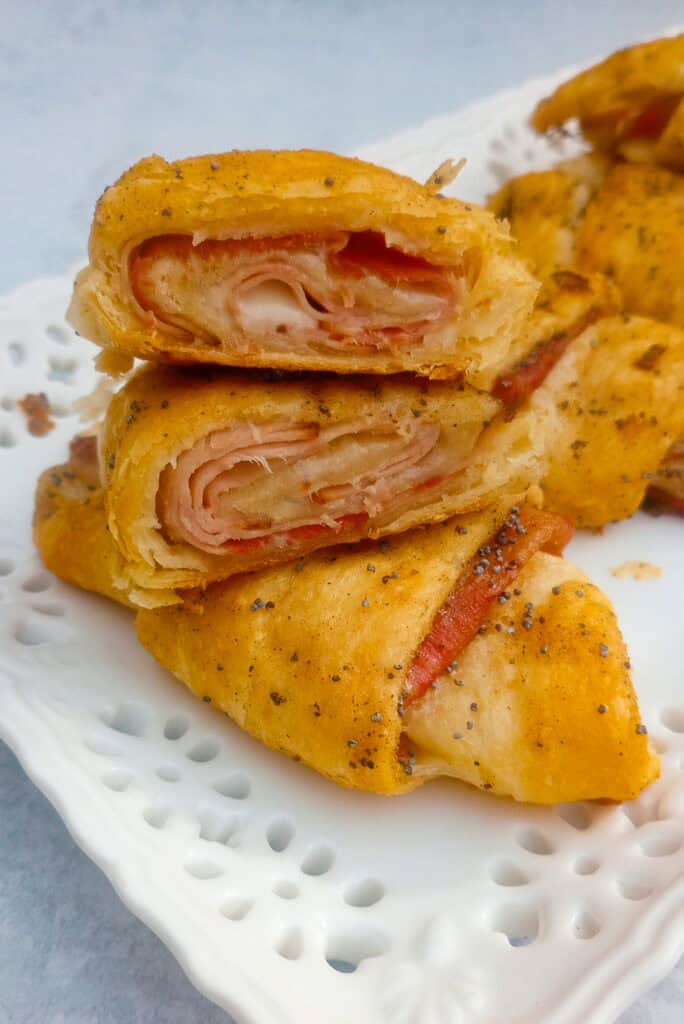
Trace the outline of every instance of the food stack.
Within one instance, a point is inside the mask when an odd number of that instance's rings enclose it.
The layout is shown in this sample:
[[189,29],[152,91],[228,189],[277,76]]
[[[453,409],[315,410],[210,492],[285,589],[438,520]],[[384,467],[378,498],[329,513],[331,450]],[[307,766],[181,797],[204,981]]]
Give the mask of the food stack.
[[[97,203],[87,266],[77,280],[69,317],[78,330],[101,347],[100,369],[124,379],[96,435],[75,439],[68,464],[46,472],[38,485],[34,535],[46,565],[65,580],[135,608],[139,640],[176,677],[262,741],[349,787],[397,794],[437,775],[450,775],[494,793],[534,802],[635,796],[659,771],[639,713],[623,641],[609,600],[561,553],[573,530],[565,515],[582,501],[576,490],[578,398],[587,406],[637,401],[638,367],[617,392],[589,331],[616,302],[613,286],[574,271],[554,275],[532,311],[539,284],[514,252],[507,227],[489,212],[443,196],[447,167],[424,185],[360,161],[314,152],[232,152],[169,163],[156,156],[134,165]],[[594,521],[615,505],[616,450],[604,454],[609,476],[590,498]],[[641,478],[618,487],[623,515],[644,496]],[[663,408],[670,398],[655,382],[651,399]],[[562,365],[572,344],[572,375]]]

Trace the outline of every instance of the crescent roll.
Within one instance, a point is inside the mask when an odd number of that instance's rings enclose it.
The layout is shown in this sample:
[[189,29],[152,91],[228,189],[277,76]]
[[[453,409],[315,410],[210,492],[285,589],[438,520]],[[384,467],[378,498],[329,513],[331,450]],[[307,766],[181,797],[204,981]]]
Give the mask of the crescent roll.
[[522,493],[538,476],[544,438],[529,423],[502,424],[497,418],[502,405],[489,395],[445,382],[421,383],[411,379],[309,377],[275,379],[214,369],[182,370],[151,365],[136,374],[111,400],[101,435],[101,467],[105,486],[108,528],[124,559],[122,586],[135,585],[139,604],[175,601],[175,590],[205,585],[234,574],[293,559],[317,548],[395,533],[491,503],[502,492]]
[[552,95],[540,101],[532,116],[532,125],[539,133],[559,128],[572,119],[578,119],[584,137],[596,148],[630,160],[652,160],[679,170],[684,169],[684,34],[622,49],[564,83]]
[[531,306],[538,286],[514,254],[507,230],[483,209],[435,194],[435,189],[362,161],[314,151],[237,151],[171,162],[154,155],[133,166],[98,201],[90,236],[89,264],[77,279],[68,318],[80,333],[107,349],[104,368],[121,373],[136,357],[163,362],[225,364],[229,366],[383,374],[409,370],[427,376],[454,377],[500,362]]
[[[321,551],[297,562],[234,578],[187,596],[183,606],[138,611],[138,633],[144,646],[199,697],[211,702],[263,743],[302,761],[341,785],[388,794],[401,793],[439,775],[451,776],[501,796],[541,803],[594,798],[631,799],[658,774],[658,762],[642,726],[624,645],[610,602],[577,567],[555,555],[572,532],[562,520],[526,506],[507,515],[494,508],[377,543]],[[126,603],[126,595],[106,573],[115,567],[117,550],[107,530],[103,504],[90,505],[87,487],[79,494],[57,466],[40,480],[34,536],[47,566],[66,580]]]

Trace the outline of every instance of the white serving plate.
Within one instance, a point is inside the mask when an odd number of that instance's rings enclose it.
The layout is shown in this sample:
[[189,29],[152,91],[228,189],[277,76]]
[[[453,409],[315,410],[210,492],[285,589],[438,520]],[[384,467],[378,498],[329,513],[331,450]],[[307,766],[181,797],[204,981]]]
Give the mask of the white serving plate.
[[[613,598],[630,647],[645,720],[662,755],[663,775],[639,800],[627,806],[581,805],[541,809],[498,800],[455,783],[436,783],[398,799],[346,792],[252,741],[218,713],[193,699],[137,646],[130,613],[57,582],[41,568],[29,538],[33,487],[39,470],[64,458],[68,438],[79,428],[69,403],[93,386],[92,349],[62,323],[71,279],[33,281],[0,301],[0,463],[4,485],[0,513],[0,733],[60,813],[79,844],[107,874],[126,904],[164,940],[198,988],[242,1022],[257,1024],[534,1024],[605,1024],[672,966],[684,949],[684,663],[682,522],[644,517],[574,541],[570,553]],[[537,81],[367,149],[364,155],[424,179],[445,156],[469,157],[457,193],[481,200],[505,175],[548,163],[554,154],[524,127],[524,117],[555,80]],[[58,428],[43,440],[28,436],[15,399],[42,388],[60,415]],[[663,566],[663,578],[649,583],[615,579],[609,568],[638,557]]]

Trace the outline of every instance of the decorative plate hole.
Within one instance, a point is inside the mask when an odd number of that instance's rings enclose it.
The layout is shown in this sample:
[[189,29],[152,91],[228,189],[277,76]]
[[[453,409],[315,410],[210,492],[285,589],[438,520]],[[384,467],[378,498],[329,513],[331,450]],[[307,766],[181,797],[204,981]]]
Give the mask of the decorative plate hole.
[[681,848],[682,842],[682,837],[678,833],[668,832],[654,832],[653,834],[641,837],[639,841],[640,848],[643,854],[650,857],[658,857],[669,856],[675,853]]
[[237,799],[244,799],[249,796],[251,789],[251,780],[244,772],[237,772],[230,776],[213,784],[213,789],[221,795],[228,798]]
[[492,879],[497,885],[511,887],[521,886],[527,884],[530,880],[526,872],[517,864],[514,861],[507,858],[499,858],[490,865],[489,872]]
[[183,737],[187,732],[191,724],[191,719],[186,714],[176,714],[168,719],[165,724],[164,731],[164,735],[166,739],[174,741]]
[[145,705],[136,701],[126,701],[119,705],[112,716],[105,713],[101,715],[101,720],[111,729],[122,734],[139,738],[145,736],[150,716],[150,709]]
[[71,343],[72,339],[71,332],[66,328],[57,324],[49,324],[46,329],[46,334],[50,340],[61,345],[67,345]]
[[301,871],[305,874],[311,876],[320,876],[325,874],[332,868],[335,857],[335,852],[332,847],[327,844],[320,844],[310,848],[306,854],[301,864]]
[[271,849],[275,852],[279,853],[285,851],[292,841],[295,834],[295,826],[291,819],[283,817],[272,820],[267,827],[266,834],[267,841]]
[[51,638],[43,626],[39,623],[28,620],[18,623],[13,634],[18,643],[24,646],[37,646],[49,642]]
[[359,908],[363,908],[372,906],[380,901],[383,897],[385,893],[384,887],[379,880],[372,878],[366,878],[351,884],[344,890],[343,897],[344,901],[351,906]]
[[352,929],[339,929],[332,932],[329,936],[326,944],[325,959],[329,966],[341,973],[353,973],[364,960],[380,956],[389,950],[390,944],[388,937],[382,932],[377,929],[368,927],[361,928],[357,926]]
[[45,572],[40,571],[35,573],[22,583],[22,590],[29,593],[42,593],[49,589],[52,583],[52,577]]
[[292,927],[283,932],[277,941],[275,945],[276,952],[285,959],[292,960],[296,960],[301,956],[303,948],[303,939],[301,930],[297,927]]
[[515,837],[517,843],[524,849],[531,853],[538,855],[549,855],[554,852],[554,848],[550,839],[542,830],[536,827],[530,826],[517,830]]
[[122,752],[121,747],[110,737],[94,734],[84,739],[84,745],[92,752],[101,756],[113,756],[111,757],[121,756]]
[[0,561],[0,577],[6,577],[12,574],[15,568],[15,564],[9,559],[3,558]]
[[273,886],[273,892],[282,899],[290,900],[299,897],[299,886],[294,882],[283,879],[275,882]]
[[536,908],[528,904],[518,903],[502,904],[495,912],[492,922],[492,929],[505,935],[510,945],[514,947],[520,947],[532,944],[537,939],[539,932],[539,916]]
[[600,862],[595,858],[591,856],[581,856],[573,863],[573,871],[580,876],[586,876],[594,874],[600,868]]
[[234,838],[241,824],[240,820],[236,815],[229,816],[223,815],[211,810],[206,810],[200,814],[200,827],[199,838],[208,841],[223,844],[228,844]]
[[254,901],[248,898],[236,896],[232,896],[225,899],[221,905],[220,912],[227,918],[233,921],[242,921],[250,911],[254,905]]
[[621,896],[625,899],[632,901],[640,901],[649,897],[654,890],[654,885],[647,880],[634,877],[625,877],[616,881],[616,887]]
[[162,829],[166,824],[170,815],[170,807],[165,804],[152,804],[143,811],[143,818],[150,826],[156,829]]
[[49,368],[47,374],[49,380],[59,381],[69,385],[74,383],[73,378],[78,368],[78,364],[76,360],[69,357],[54,355],[50,355],[48,359],[48,364]]
[[217,878],[224,874],[224,870],[220,865],[208,858],[200,856],[193,856],[186,861],[185,866],[185,870],[193,877],[200,880],[209,880]]
[[197,763],[207,763],[215,759],[220,752],[221,746],[218,740],[212,737],[204,737],[197,741],[185,754],[188,759]]
[[621,809],[626,818],[630,821],[633,826],[637,828],[653,820],[653,811],[647,804],[642,801],[633,801],[621,804]]
[[39,614],[51,617],[64,617],[66,610],[63,605],[56,603],[35,603],[31,605],[33,611]]
[[11,341],[7,347],[10,361],[11,364],[17,366],[22,364],[26,359],[26,348],[23,343],[16,341]]
[[671,707],[672,708],[666,708],[661,711],[660,718],[663,725],[672,732],[679,733],[684,733],[684,709]]
[[587,940],[595,937],[601,929],[601,925],[597,918],[587,910],[583,910],[576,914],[572,923],[572,931],[576,939]]
[[581,803],[574,803],[570,804],[561,804],[556,807],[556,811],[561,818],[574,829],[579,830],[585,830],[589,828],[591,824],[591,816],[589,810],[585,804]]
[[133,777],[131,772],[123,768],[114,767],[105,771],[101,777],[101,781],[111,790],[117,792],[122,792],[126,790],[132,781]]
[[0,431],[0,448],[4,448],[8,449],[14,447],[16,444],[16,439],[13,433],[8,428],[4,427]]
[[157,767],[156,772],[157,776],[162,780],[171,783],[178,782],[181,778],[181,773],[175,765],[168,763],[163,763]]

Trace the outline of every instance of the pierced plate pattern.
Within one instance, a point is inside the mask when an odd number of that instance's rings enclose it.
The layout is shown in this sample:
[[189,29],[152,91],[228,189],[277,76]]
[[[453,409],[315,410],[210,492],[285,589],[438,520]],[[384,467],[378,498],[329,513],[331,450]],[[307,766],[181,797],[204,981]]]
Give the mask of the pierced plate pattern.
[[[0,732],[67,822],[75,838],[110,877],[126,904],[165,940],[197,987],[241,1021],[253,1024],[445,1024],[513,1024],[539,1020],[552,1024],[604,1024],[671,966],[684,948],[684,652],[677,612],[684,594],[681,522],[643,517],[573,542],[571,554],[614,598],[631,651],[644,717],[662,756],[664,776],[637,801],[623,807],[582,804],[543,809],[512,805],[454,783],[438,782],[398,800],[348,793],[258,745],[212,709],[188,696],[136,643],[131,614],[61,584],[41,568],[30,540],[32,490],[39,470],[64,458],[68,438],[79,428],[70,403],[94,385],[93,350],[62,322],[72,281],[63,278],[32,282],[0,301],[0,461],[6,486],[0,512]],[[445,156],[469,157],[457,192],[480,201],[508,174],[548,164],[555,154],[526,128],[523,117],[556,80],[536,81],[364,151],[364,155],[424,179]],[[58,426],[42,440],[29,436],[16,399],[41,389],[48,393]],[[610,568],[639,557],[663,566],[662,580],[639,582],[612,577]],[[572,138],[557,143],[564,156],[578,150]]]

